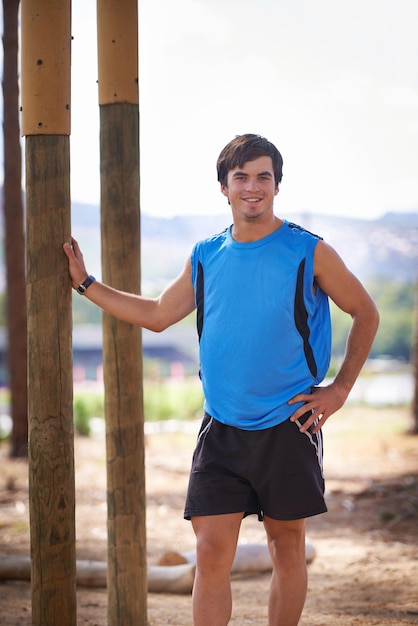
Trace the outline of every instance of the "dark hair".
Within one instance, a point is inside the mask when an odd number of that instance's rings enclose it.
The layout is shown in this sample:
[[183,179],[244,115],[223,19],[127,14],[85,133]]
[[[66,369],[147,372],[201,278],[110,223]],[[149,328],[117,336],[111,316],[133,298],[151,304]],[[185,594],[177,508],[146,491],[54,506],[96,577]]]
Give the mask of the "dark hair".
[[270,156],[272,160],[275,180],[276,185],[280,183],[282,179],[282,174],[283,160],[281,154],[273,144],[262,136],[255,134],[245,134],[243,135],[238,135],[225,146],[218,157],[217,164],[218,181],[226,188],[228,172],[237,167],[243,167],[246,162],[254,160],[262,156]]

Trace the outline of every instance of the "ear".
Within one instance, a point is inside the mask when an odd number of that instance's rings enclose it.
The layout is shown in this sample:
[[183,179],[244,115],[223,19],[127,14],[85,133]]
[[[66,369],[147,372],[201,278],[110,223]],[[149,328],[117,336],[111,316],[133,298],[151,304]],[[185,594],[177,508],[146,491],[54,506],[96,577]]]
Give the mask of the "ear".
[[228,187],[224,185],[221,183],[220,187],[221,191],[222,194],[228,198],[229,198],[229,192]]
[[274,195],[276,196],[279,192],[279,184],[276,184],[275,189]]

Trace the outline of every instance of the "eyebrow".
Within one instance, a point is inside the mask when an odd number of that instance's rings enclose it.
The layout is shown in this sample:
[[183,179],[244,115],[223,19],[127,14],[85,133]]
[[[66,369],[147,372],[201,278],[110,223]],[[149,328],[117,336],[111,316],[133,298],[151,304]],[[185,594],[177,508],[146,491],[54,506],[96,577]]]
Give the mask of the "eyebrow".
[[[273,178],[273,176],[271,172],[267,171],[263,171],[258,173],[257,172],[257,176],[267,176],[271,178]],[[240,176],[248,176],[248,174],[246,172],[238,170],[239,171],[234,172],[233,177]]]

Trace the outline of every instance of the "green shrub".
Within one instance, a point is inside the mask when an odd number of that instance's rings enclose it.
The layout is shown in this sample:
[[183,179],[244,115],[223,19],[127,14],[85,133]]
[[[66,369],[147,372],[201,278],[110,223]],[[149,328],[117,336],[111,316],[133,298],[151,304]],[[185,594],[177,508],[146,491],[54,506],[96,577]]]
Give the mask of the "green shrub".
[[73,410],[74,412],[74,423],[75,431],[80,435],[88,437],[90,434],[90,425],[89,423],[91,415],[89,413],[88,407],[86,402],[83,398],[79,397],[74,400]]
[[164,381],[156,383],[145,381],[144,388],[144,406],[145,420],[150,421],[155,421],[171,419],[176,419],[183,420],[192,419],[202,411],[203,401],[203,396],[200,381],[187,381],[181,382],[176,382]]

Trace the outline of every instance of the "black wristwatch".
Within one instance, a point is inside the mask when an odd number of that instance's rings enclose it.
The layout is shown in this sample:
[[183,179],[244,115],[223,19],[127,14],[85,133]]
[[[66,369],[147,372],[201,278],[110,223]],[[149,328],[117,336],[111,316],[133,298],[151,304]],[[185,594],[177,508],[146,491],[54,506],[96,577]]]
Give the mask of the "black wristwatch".
[[76,288],[76,290],[79,294],[84,295],[89,286],[96,280],[94,276],[90,275]]

